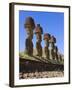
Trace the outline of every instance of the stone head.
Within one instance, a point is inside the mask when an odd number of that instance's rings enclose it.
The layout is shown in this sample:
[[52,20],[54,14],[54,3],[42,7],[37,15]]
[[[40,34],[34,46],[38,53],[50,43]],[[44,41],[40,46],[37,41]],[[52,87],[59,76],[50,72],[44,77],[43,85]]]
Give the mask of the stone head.
[[45,46],[48,46],[49,45],[49,41],[51,37],[52,36],[48,33],[45,33],[44,36],[44,38],[43,38],[45,42]]
[[51,36],[50,43],[56,43],[56,38],[53,36]]
[[42,40],[42,36],[41,35],[43,34],[43,30],[41,26],[39,25],[41,24],[37,24],[36,29],[35,27],[35,32],[37,40],[38,41],[40,42]]
[[35,23],[33,18],[31,17],[27,17],[25,21],[24,27],[29,30],[34,30],[35,27]]

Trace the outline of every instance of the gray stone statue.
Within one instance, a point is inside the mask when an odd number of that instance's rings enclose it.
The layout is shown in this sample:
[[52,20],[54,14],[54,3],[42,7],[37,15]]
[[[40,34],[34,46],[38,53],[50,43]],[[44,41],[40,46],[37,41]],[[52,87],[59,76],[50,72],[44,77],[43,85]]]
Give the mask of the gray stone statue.
[[36,44],[37,56],[40,56],[41,58],[42,54],[42,48],[41,44],[43,31],[42,26],[41,28],[40,24],[37,24],[36,28],[35,28],[36,40]]
[[50,54],[48,55],[50,55],[50,59],[55,59],[54,51],[55,45],[54,44],[56,43],[56,39],[53,35],[49,41],[49,50]]
[[32,43],[33,35],[33,31],[35,27],[35,23],[32,17],[27,17],[25,21],[24,27],[25,27],[27,33],[27,37],[25,42],[25,46],[26,52],[28,55],[33,55],[33,41]]
[[58,47],[56,46],[54,46],[54,59],[58,61]]
[[59,53],[58,56],[58,61],[60,62],[64,61],[64,57]]
[[51,37],[51,35],[47,33],[45,33],[44,36],[45,45],[44,50],[46,58],[49,59],[50,58],[49,55],[49,41]]

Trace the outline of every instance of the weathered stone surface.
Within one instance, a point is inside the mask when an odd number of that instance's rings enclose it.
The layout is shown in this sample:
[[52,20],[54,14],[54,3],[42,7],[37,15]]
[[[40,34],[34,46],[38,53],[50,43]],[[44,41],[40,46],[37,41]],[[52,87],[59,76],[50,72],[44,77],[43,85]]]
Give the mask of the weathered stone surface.
[[49,55],[49,41],[51,37],[51,35],[47,33],[45,33],[44,36],[45,45],[44,50],[46,58],[49,59],[50,58]]
[[37,24],[35,31],[36,37],[37,41],[36,39],[36,44],[37,56],[43,57],[42,56],[42,45],[41,47],[42,35],[40,34],[43,34],[43,30],[41,26],[39,25],[41,24]]
[[49,52],[50,58],[50,59],[54,59],[55,55],[54,54],[54,49],[56,41],[56,39],[53,35],[49,41],[49,48],[50,54]]
[[25,49],[27,50],[25,50],[28,55],[33,55],[33,41],[32,43],[33,35],[33,31],[35,27],[35,23],[32,17],[27,17],[25,21],[24,27],[25,27],[27,33],[27,37],[25,42],[25,46],[26,48]]
[[35,27],[35,23],[33,18],[31,17],[27,17],[25,21],[24,27],[27,28],[29,28],[33,30]]
[[25,47],[26,51],[26,54],[31,55],[33,55],[33,44],[31,39],[29,38],[27,38],[25,43],[26,49]]
[[58,49],[56,45],[54,48],[54,59],[57,60],[58,60]]
[[[23,52],[23,56],[21,53],[20,56],[20,64],[19,62],[20,68],[20,75],[19,73],[20,78],[28,79],[29,78],[43,78],[56,77],[60,77],[58,76],[62,77],[64,75],[63,70],[64,72],[64,56],[63,56],[60,54],[59,54],[57,46],[55,45],[56,41],[56,38],[55,37],[50,35],[49,33],[45,33],[43,38],[45,43],[45,47],[43,48],[42,49],[41,43],[42,39],[43,29],[40,25],[41,24],[37,24],[37,26],[35,26],[35,23],[33,18],[31,17],[27,17],[25,21],[24,28],[25,28],[27,33],[27,37],[25,43],[25,52]],[[33,37],[34,33],[36,35],[36,48],[37,49],[33,48],[33,43],[32,41]],[[35,33],[32,32],[34,32],[34,31],[35,29]]]

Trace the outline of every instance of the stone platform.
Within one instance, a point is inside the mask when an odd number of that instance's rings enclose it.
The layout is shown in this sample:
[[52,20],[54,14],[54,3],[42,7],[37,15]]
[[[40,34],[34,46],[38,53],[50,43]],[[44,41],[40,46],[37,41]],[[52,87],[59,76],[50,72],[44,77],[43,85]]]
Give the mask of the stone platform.
[[27,72],[25,73],[29,72],[33,72],[38,71],[38,72],[47,71],[63,71],[64,70],[64,66],[63,62],[61,62],[54,60],[49,60],[43,57],[33,56],[22,56],[24,57],[20,57],[19,61],[20,60],[19,66],[20,64],[20,72]]

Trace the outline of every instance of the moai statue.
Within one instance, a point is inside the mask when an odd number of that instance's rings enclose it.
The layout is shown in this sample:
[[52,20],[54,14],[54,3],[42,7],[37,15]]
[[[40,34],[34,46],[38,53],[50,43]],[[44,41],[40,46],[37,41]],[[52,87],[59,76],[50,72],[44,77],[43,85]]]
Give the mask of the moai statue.
[[64,63],[64,56],[62,54],[62,60]]
[[54,53],[54,49],[56,41],[56,39],[53,35],[49,41],[49,50],[50,54],[49,52],[50,58],[51,60],[55,58]]
[[54,46],[54,59],[58,61],[58,47],[56,46]]
[[44,50],[46,58],[49,59],[49,41],[51,37],[51,35],[47,33],[43,35],[45,36],[44,37],[45,45]]
[[60,53],[58,53],[58,61],[60,62],[61,61],[60,58]]
[[43,31],[42,26],[41,28],[40,24],[37,24],[35,31],[36,37],[36,41],[37,39],[36,44],[37,56],[40,56],[41,58],[42,54],[42,48],[41,44]]
[[62,63],[62,55],[60,53],[60,60]]
[[26,53],[29,55],[33,55],[33,41],[32,43],[33,35],[33,31],[35,27],[35,23],[32,17],[27,17],[25,21],[24,27],[25,27],[27,33],[27,37],[25,43],[25,48],[26,46],[25,50],[26,48]]
[[61,62],[63,61],[63,57],[59,52],[58,54],[58,61]]

